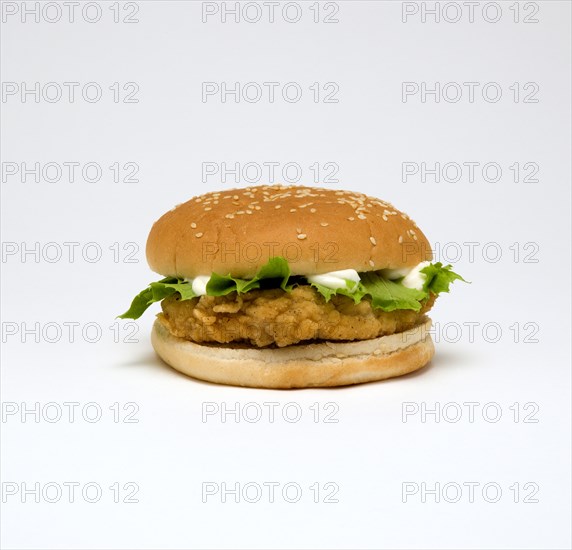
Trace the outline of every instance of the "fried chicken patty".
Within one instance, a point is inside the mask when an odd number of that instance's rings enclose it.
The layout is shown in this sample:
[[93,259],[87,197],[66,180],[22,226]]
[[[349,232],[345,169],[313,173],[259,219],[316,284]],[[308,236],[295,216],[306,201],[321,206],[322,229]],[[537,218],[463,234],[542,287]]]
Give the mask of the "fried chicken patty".
[[182,301],[177,293],[162,301],[163,314],[159,314],[159,319],[173,335],[196,342],[222,343],[241,342],[260,347],[274,345],[281,347],[311,340],[330,340],[334,341],[363,340],[404,331],[414,327],[424,320],[424,314],[431,309],[435,299],[434,294],[418,313],[409,309],[386,312],[372,306],[366,296],[358,305],[351,298],[341,295],[334,295],[328,303],[317,290],[309,285],[301,285],[288,292],[278,289],[253,290],[243,294],[231,293],[226,296],[205,296]]

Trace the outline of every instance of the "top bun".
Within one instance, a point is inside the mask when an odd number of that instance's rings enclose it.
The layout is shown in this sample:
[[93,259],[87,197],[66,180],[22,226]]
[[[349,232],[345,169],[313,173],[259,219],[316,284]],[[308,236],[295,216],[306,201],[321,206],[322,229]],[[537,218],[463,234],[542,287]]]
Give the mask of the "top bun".
[[431,247],[425,236],[411,219],[387,202],[355,192],[299,186],[267,185],[203,194],[177,206],[162,216],[153,226],[149,235],[146,248],[147,260],[152,270],[163,275],[188,278],[215,273],[250,279],[271,257],[282,256],[288,261],[293,275],[310,275],[346,269],[354,269],[359,272],[410,267],[432,258]]

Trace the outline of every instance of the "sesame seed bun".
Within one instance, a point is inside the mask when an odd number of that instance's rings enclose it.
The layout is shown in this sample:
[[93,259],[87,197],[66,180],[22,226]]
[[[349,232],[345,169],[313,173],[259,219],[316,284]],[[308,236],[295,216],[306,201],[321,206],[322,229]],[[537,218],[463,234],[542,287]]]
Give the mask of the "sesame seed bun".
[[250,279],[271,257],[280,256],[287,258],[293,275],[310,275],[345,269],[354,269],[359,272],[412,267],[423,261],[432,259],[431,247],[425,236],[410,218],[387,202],[352,191],[342,191],[310,187],[272,185],[206,193],[176,207],[161,217],[153,226],[149,235],[146,248],[147,260],[152,270],[163,275],[188,278],[215,273]]
[[191,377],[220,384],[262,388],[293,388],[341,386],[381,380],[409,373],[425,366],[434,355],[434,346],[429,331],[431,325],[430,321],[404,332],[368,340],[341,343],[324,342],[275,348],[256,349],[229,345],[211,345],[199,344],[173,336],[158,319],[154,324],[151,337],[153,346],[159,356],[168,364],[177,370]]

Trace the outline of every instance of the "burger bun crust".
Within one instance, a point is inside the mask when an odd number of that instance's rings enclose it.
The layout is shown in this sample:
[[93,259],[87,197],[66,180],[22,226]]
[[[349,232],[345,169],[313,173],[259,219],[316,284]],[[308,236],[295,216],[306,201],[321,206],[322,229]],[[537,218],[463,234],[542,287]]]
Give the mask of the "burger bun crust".
[[422,261],[432,259],[431,247],[423,233],[409,217],[389,203],[357,192],[298,186],[271,185],[206,193],[179,205],[161,217],[152,227],[146,246],[147,260],[152,270],[162,275],[188,278],[215,273],[250,279],[272,257],[281,256],[287,260],[293,275],[313,275],[345,269],[354,269],[359,272],[413,267]]

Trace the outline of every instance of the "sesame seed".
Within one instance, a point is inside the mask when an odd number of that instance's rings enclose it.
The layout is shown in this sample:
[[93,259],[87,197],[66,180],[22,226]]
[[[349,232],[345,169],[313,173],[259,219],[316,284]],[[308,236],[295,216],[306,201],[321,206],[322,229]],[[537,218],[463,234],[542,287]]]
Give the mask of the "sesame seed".
[[276,204],[275,209],[280,209],[282,205],[277,205]]
[[356,219],[353,217],[348,217],[347,219],[350,221],[354,221]]
[[297,238],[301,240],[306,239],[307,235],[302,233],[298,235]]
[[376,239],[372,236],[371,238],[370,236],[370,242],[374,245],[378,244],[376,243]]
[[203,232],[199,232],[195,234],[195,237],[200,238],[203,236]]
[[403,242],[403,237],[401,236],[399,236],[398,240],[399,244],[402,244]]
[[197,226],[197,224],[193,222],[190,224],[191,228],[195,229]]
[[311,213],[315,213],[316,211],[316,209],[315,208],[311,208],[310,211]]
[[237,211],[236,214],[239,215],[244,214],[244,211],[240,210],[241,211]]
[[289,212],[293,213],[296,212],[296,209],[294,208],[289,210],[291,211]]
[[369,260],[369,265],[373,267],[374,267],[375,264],[374,264],[373,260]]
[[388,219],[386,215],[382,215],[382,219],[385,221],[388,221]]
[[236,200],[240,199],[239,198],[239,196],[237,195],[233,195],[233,199]]
[[232,214],[226,214],[225,218],[230,219],[234,219],[234,215]]
[[210,207],[206,207],[205,206],[204,211],[209,211],[213,209]]
[[323,227],[327,227],[329,224],[326,222],[322,222],[319,224]]
[[360,214],[356,217],[358,217],[358,219],[362,219],[362,220],[366,219],[366,216],[362,214]]

